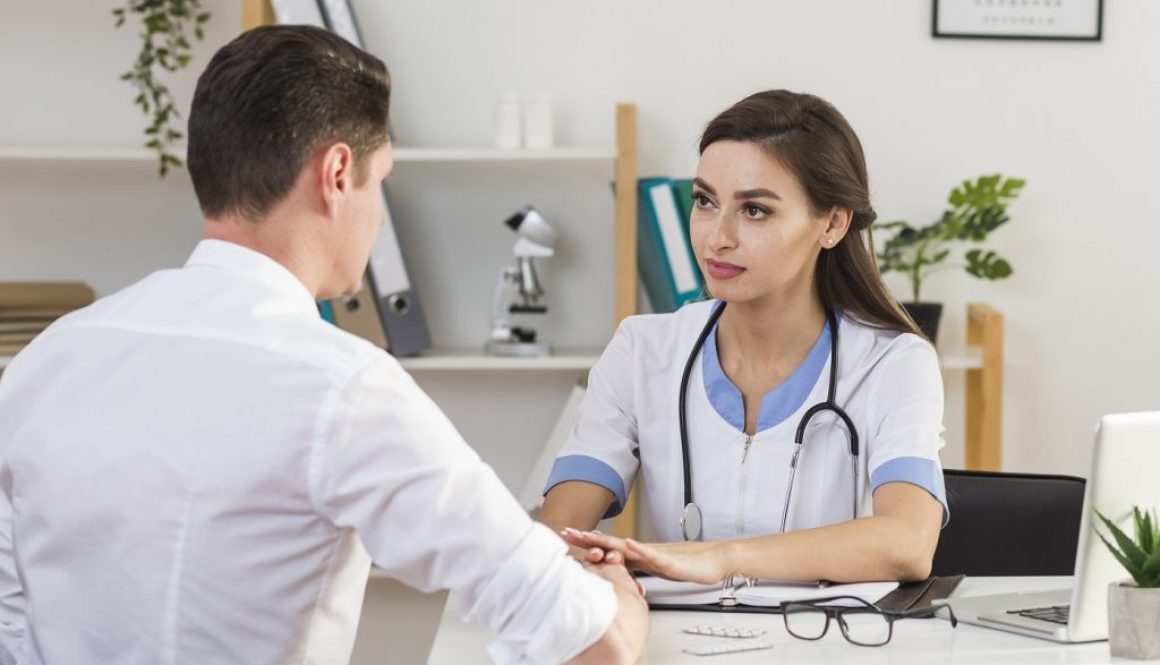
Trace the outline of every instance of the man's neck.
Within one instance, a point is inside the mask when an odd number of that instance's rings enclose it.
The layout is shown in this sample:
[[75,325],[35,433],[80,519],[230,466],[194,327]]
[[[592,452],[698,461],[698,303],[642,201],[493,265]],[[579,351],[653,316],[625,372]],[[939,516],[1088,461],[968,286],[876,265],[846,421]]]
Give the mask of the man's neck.
[[214,219],[205,219],[203,227],[203,237],[233,243],[263,254],[280,264],[296,276],[316,299],[320,291],[323,272],[317,264],[317,253],[308,249],[309,242],[298,229],[302,226],[295,225],[274,215],[256,222],[231,213]]

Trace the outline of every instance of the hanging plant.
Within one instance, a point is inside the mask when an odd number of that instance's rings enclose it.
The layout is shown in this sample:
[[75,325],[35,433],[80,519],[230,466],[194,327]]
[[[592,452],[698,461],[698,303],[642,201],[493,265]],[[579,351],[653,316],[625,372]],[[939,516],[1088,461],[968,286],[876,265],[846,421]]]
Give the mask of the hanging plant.
[[202,10],[202,0],[130,0],[127,5],[113,10],[117,28],[123,26],[129,18],[138,17],[142,26],[142,47],[131,70],[121,75],[121,80],[130,82],[137,92],[134,102],[151,121],[145,131],[145,147],[158,153],[160,176],[165,176],[171,167],[181,167],[184,163],[177,153],[185,133],[178,128],[177,121],[181,115],[167,86],[156,78],[161,70],[173,73],[186,66],[192,60],[191,37],[204,40],[203,27],[212,14]]

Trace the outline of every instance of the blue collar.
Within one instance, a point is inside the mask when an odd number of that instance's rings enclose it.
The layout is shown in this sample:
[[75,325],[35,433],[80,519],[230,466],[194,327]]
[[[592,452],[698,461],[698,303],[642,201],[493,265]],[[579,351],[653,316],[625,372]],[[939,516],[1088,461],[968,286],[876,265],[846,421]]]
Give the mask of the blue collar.
[[[829,358],[831,349],[830,326],[826,324],[810,352],[798,368],[780,384],[763,396],[757,421],[756,431],[760,432],[776,426],[798,410],[809,396]],[[702,359],[703,380],[708,398],[712,406],[725,421],[739,431],[745,431],[745,415],[743,398],[740,391],[731,381],[721,367],[716,344],[716,324],[708,336],[702,349]]]

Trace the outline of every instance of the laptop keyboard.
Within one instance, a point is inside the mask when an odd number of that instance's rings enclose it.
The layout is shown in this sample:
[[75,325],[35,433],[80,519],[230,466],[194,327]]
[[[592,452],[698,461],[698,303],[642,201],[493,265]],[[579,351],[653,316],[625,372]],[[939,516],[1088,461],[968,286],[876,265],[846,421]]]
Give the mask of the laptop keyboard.
[[1016,610],[1010,610],[1006,613],[1045,621],[1053,623],[1067,625],[1069,620],[1069,616],[1070,604],[1059,605]]

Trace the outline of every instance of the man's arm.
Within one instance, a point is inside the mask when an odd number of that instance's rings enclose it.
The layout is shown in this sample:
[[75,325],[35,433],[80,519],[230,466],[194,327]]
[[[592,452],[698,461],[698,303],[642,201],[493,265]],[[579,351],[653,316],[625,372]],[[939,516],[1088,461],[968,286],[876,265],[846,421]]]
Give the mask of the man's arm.
[[643,651],[649,632],[648,608],[636,582],[622,565],[612,564],[585,565],[588,570],[612,583],[617,599],[618,611],[612,623],[599,640],[569,662],[573,665],[602,665],[608,663],[628,665],[637,662]]
[[545,527],[534,522],[444,416],[394,360],[384,355],[354,376],[333,401],[329,423],[318,433],[311,472],[312,494],[318,511],[338,527],[355,529],[377,565],[392,576],[422,591],[449,587],[459,595],[464,619],[480,623],[499,637],[489,648],[492,658],[502,663],[557,663],[585,655],[590,648],[606,662],[630,662],[638,657],[647,635],[647,611],[622,566],[620,577],[609,567],[594,575],[568,556],[565,543]]

